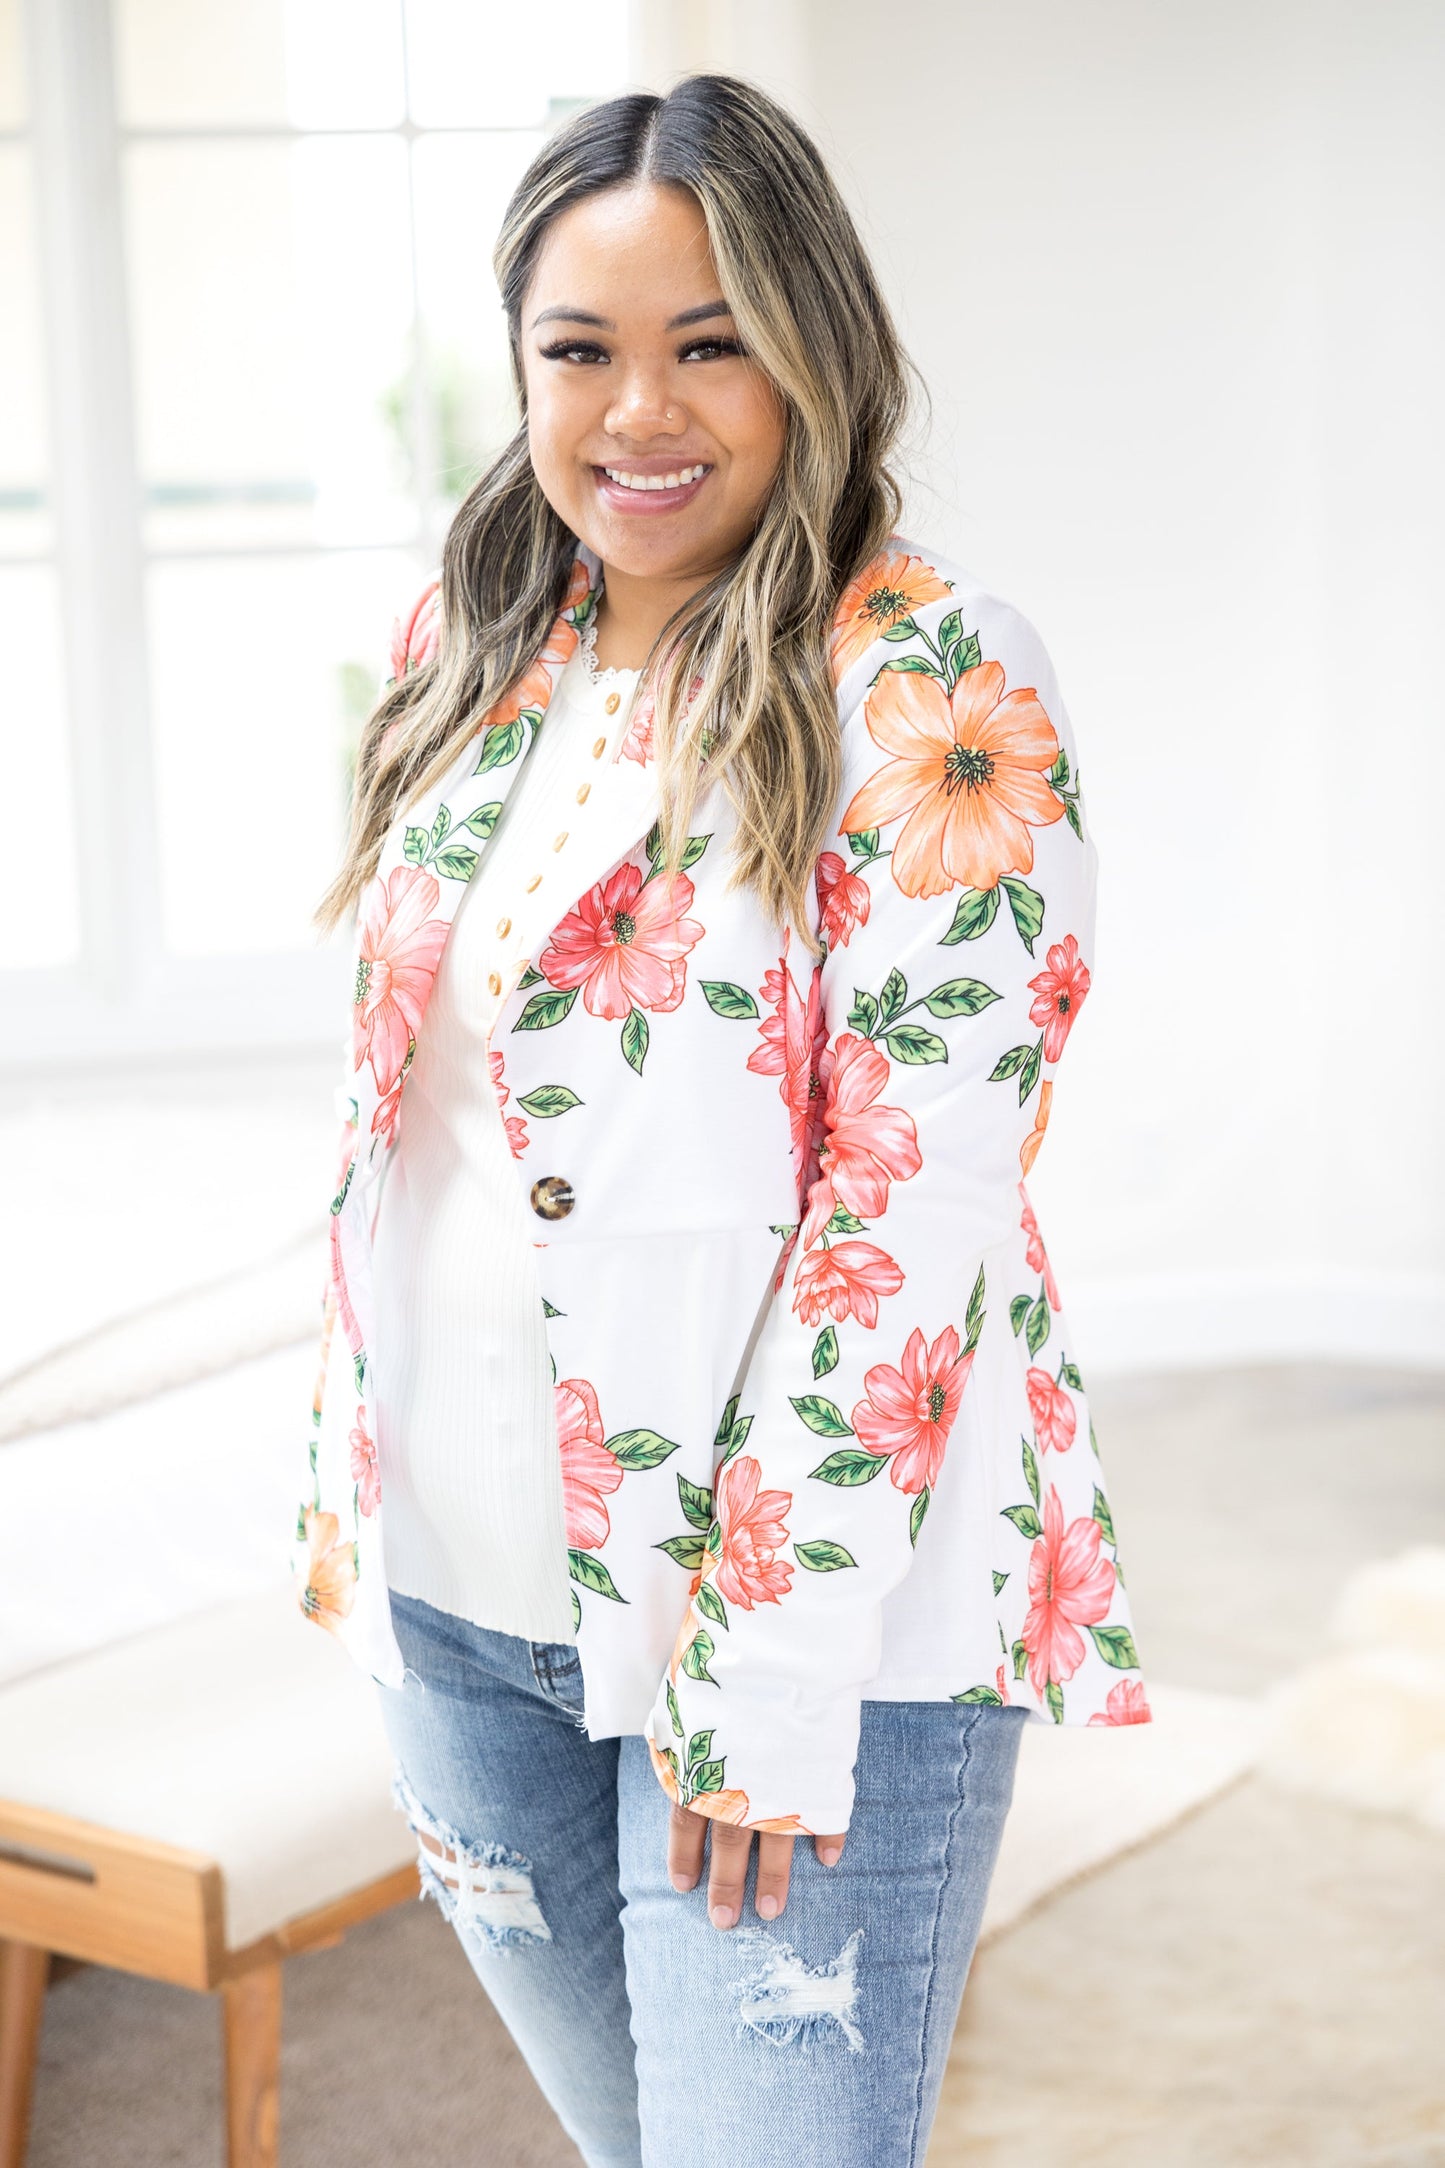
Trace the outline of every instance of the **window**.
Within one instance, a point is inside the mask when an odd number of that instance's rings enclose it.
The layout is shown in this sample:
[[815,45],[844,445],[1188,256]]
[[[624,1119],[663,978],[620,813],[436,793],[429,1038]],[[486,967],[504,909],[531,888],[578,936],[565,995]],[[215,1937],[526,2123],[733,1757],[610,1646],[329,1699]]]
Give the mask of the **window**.
[[0,619],[8,690],[0,743],[10,809],[0,866],[6,1058],[18,1062],[332,1043],[340,1020],[345,940],[318,946],[310,913],[336,862],[356,733],[372,699],[389,623],[433,564],[457,500],[515,425],[504,332],[489,256],[506,197],[548,128],[573,108],[621,88],[628,72],[627,0],[554,0],[544,16],[490,0],[7,0],[0,0],[0,252],[8,304],[0,413]]

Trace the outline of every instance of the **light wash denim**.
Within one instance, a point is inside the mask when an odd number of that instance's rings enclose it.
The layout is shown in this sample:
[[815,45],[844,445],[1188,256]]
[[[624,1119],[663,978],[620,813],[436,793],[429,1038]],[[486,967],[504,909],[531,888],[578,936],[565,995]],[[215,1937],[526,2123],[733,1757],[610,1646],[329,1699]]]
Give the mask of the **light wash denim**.
[[478,1976],[588,2168],[919,2168],[1012,1791],[1023,1709],[935,1702],[864,1702],[854,1816],[840,1863],[821,1867],[807,1838],[796,1842],[787,1908],[775,1923],[757,1919],[749,1888],[740,1925],[720,1932],[707,1919],[706,1878],[690,1893],[675,1892],[665,1870],[669,1809],[640,1736],[591,1742],[580,1725],[582,1682],[575,1648],[492,1632],[393,1591],[393,1619],[408,1670],[403,1687],[380,1689],[401,1806],[454,1861],[422,1848],[423,1885],[452,1921]]

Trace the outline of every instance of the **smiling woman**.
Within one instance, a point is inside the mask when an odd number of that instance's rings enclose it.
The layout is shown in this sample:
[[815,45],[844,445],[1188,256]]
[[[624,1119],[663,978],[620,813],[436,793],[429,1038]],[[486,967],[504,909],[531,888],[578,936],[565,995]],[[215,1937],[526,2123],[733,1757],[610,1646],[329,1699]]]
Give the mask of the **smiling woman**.
[[747,84],[709,75],[592,108],[551,138],[517,188],[496,250],[522,423],[449,530],[440,576],[397,625],[391,681],[362,742],[351,847],[324,914],[361,902],[348,1118],[334,1203],[327,1345],[297,1530],[302,1605],[376,1676],[424,1877],[587,2162],[617,2168],[673,2158],[680,2099],[692,2168],[915,2168],[923,2153],[1011,1791],[1020,1726],[1148,1720],[1083,1380],[1026,1189],[1063,1051],[1090,989],[1094,870],[1066,711],[1033,628],[958,567],[900,536],[890,458],[905,409],[906,366],[857,234],[812,145],[785,112]]

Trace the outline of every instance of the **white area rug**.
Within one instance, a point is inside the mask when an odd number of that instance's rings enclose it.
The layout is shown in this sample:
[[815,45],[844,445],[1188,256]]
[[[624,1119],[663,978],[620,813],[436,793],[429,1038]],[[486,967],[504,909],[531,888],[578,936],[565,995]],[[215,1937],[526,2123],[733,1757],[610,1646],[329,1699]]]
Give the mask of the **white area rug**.
[[1126,1727],[1046,1727],[1030,1720],[1024,1728],[1014,1795],[980,1936],[981,1943],[1004,1931],[1047,1896],[1166,1830],[1246,1773],[1256,1759],[1262,1739],[1262,1711],[1253,1700],[1149,1682],[1153,1723]]

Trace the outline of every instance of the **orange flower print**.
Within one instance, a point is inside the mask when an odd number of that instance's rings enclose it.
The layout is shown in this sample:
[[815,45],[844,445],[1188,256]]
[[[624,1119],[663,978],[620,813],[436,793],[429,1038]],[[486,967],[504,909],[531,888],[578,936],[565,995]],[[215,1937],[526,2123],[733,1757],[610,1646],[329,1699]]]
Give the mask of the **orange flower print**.
[[[499,1110],[504,1108],[510,1096],[510,1087],[505,1083],[503,1075],[503,1056],[499,1050],[489,1049],[488,1054],[490,1077]],[[525,1120],[520,1115],[504,1116],[506,1135],[513,1157],[519,1159],[525,1150],[528,1142]]]
[[440,893],[436,877],[420,867],[406,865],[394,868],[385,880],[378,876],[367,893],[359,930],[359,959],[354,993],[356,1064],[370,1060],[378,1090],[385,1095],[399,1079],[422,1016],[449,929],[447,920],[434,916]]
[[832,644],[832,662],[835,679],[839,679],[882,635],[918,609],[949,596],[952,589],[918,557],[887,550],[870,562],[846,587],[837,607]]
[[376,1445],[366,1430],[364,1407],[358,1407],[356,1425],[350,1432],[350,1470],[353,1482],[358,1486],[358,1507],[361,1514],[368,1517],[373,1514],[380,1500],[381,1489]]
[[1090,989],[1091,975],[1080,957],[1077,939],[1072,933],[1061,943],[1054,944],[1047,950],[1046,969],[1028,982],[1036,997],[1030,1009],[1031,1022],[1044,1026],[1043,1059],[1057,1063],[1070,1030]]
[[1031,1415],[1040,1447],[1061,1452],[1071,1449],[1076,1434],[1077,1412],[1069,1392],[1040,1367],[1030,1367],[1025,1380]]
[[898,1292],[905,1277],[896,1262],[876,1245],[856,1240],[834,1240],[830,1247],[809,1252],[795,1273],[794,1310],[810,1327],[819,1324],[825,1312],[840,1324],[851,1316],[870,1329],[877,1325],[879,1296]]
[[1053,1088],[1052,1080],[1047,1080],[1041,1085],[1033,1129],[1025,1139],[1020,1149],[1021,1172],[1027,1176],[1036,1161],[1050,1117]]
[[1021,1182],[1019,1192],[1022,1205],[1021,1228],[1027,1237],[1026,1258],[1030,1270],[1041,1275],[1049,1307],[1056,1311],[1061,1307],[1060,1295],[1027,1192]]
[[1034,857],[1031,829],[1063,818],[1064,806],[1045,778],[1058,757],[1058,738],[1033,688],[1005,692],[1003,667],[989,660],[962,674],[949,698],[935,676],[885,668],[866,698],[865,717],[872,739],[891,756],[857,791],[841,819],[841,831],[853,834],[906,817],[890,854],[893,878],[905,895],[935,897],[957,884],[993,890],[1003,874],[1030,872]]
[[857,1218],[872,1219],[886,1210],[890,1182],[912,1177],[922,1166],[915,1124],[907,1111],[877,1103],[890,1075],[888,1059],[869,1039],[845,1030],[834,1044],[823,1119],[824,1133],[820,1147],[820,1171],[810,1190],[802,1234],[804,1248],[810,1247],[840,1204]]
[[956,1330],[948,1325],[930,1346],[916,1327],[906,1343],[900,1368],[878,1363],[865,1372],[864,1383],[868,1397],[853,1410],[852,1424],[861,1446],[871,1454],[890,1457],[890,1477],[895,1486],[910,1496],[933,1488],[942,1466],[947,1440],[959,1408],[974,1358],[973,1352],[963,1353]]
[[551,985],[560,988],[582,987],[584,1004],[591,1015],[612,1020],[626,1018],[634,1007],[667,1013],[680,1005],[685,988],[686,956],[705,932],[702,924],[684,915],[694,899],[693,883],[685,873],[645,880],[640,867],[630,862],[618,867],[605,883],[596,884],[557,925],[538,965]]
[[815,880],[821,915],[821,925],[830,949],[846,946],[854,929],[867,923],[872,899],[868,882],[862,875],[848,870],[841,854],[826,850],[817,858]]
[[1122,1680],[1111,1689],[1107,1697],[1104,1711],[1094,1713],[1088,1720],[1089,1727],[1141,1724],[1152,1721],[1152,1714],[1142,1680]]
[[574,562],[569,587],[546,641],[534,661],[484,716],[478,730],[481,734],[516,723],[524,712],[545,710],[552,691],[555,670],[566,663],[578,645],[579,635],[568,614],[585,598],[589,584],[585,568],[580,559]]
[[751,1610],[759,1603],[778,1603],[788,1591],[794,1569],[790,1562],[775,1555],[788,1538],[785,1517],[792,1503],[792,1493],[780,1490],[758,1491],[762,1468],[755,1458],[742,1454],[726,1464],[717,1478],[714,1509],[719,1523],[720,1542],[714,1580],[720,1594],[743,1610]]
[[624,1473],[614,1455],[606,1449],[597,1398],[592,1385],[583,1378],[560,1380],[554,1385],[554,1403],[562,1477],[564,1512],[568,1542],[577,1549],[594,1550],[604,1545],[610,1531],[610,1518],[603,1499],[620,1488]]
[[780,1076],[780,1092],[789,1109],[794,1174],[801,1197],[816,1173],[816,1158],[821,1139],[826,1083],[832,1060],[827,1051],[827,1027],[822,1011],[820,969],[812,970],[806,1004],[800,996],[786,961],[791,929],[784,929],[784,953],[777,968],[765,972],[761,994],[775,1012],[759,1026],[762,1044],[749,1055],[746,1066],[753,1073]]
[[339,1522],[336,1515],[309,1508],[303,1513],[308,1555],[300,1574],[299,1599],[303,1615],[334,1633],[351,1610],[356,1592],[356,1568],[353,1542],[339,1540]]
[[996,1688],[1001,1703],[1007,1707],[1010,1703],[1010,1699],[1006,1677],[1005,1666],[1001,1663],[996,1669]]
[[1112,1560],[1100,1552],[1101,1528],[1093,1517],[1079,1517],[1065,1526],[1063,1508],[1056,1489],[1050,1487],[1044,1505],[1042,1535],[1032,1543],[1029,1565],[1030,1606],[1020,1635],[1027,1651],[1030,1680],[1041,1693],[1049,1683],[1069,1680],[1083,1661],[1086,1647],[1077,1627],[1102,1622],[1112,1603],[1116,1582]]
[[390,645],[391,682],[401,681],[410,671],[419,670],[434,659],[439,645],[441,589],[440,580],[433,580],[423,591],[405,620],[399,618],[394,621]]

